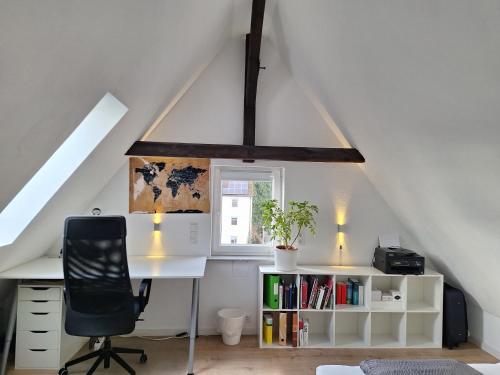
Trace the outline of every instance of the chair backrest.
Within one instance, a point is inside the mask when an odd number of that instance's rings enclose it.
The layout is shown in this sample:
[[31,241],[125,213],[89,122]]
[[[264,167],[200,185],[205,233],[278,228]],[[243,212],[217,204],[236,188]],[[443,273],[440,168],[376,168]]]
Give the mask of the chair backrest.
[[111,315],[120,311],[129,310],[133,303],[133,293],[128,268],[126,249],[126,222],[123,216],[87,216],[85,217],[68,217],[65,222],[63,253],[63,261],[66,303],[68,309],[79,314],[92,315]]

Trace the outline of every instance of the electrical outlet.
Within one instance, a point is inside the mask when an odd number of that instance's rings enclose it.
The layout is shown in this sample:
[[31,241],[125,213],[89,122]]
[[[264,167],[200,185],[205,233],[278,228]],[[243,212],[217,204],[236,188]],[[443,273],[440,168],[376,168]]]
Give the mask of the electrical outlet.
[[191,222],[189,225],[189,242],[194,245],[198,244],[198,238],[199,228],[198,223],[195,222]]

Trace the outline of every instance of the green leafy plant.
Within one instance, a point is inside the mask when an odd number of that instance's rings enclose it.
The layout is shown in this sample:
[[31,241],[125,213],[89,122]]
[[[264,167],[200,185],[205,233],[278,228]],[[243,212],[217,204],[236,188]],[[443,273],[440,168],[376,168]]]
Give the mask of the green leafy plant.
[[[279,205],[277,200],[268,200],[262,203],[262,222],[264,227],[270,234],[272,239],[280,242],[279,249],[295,250],[294,245],[304,229],[308,229],[311,234],[316,234],[316,224],[314,216],[319,212],[318,207],[306,201],[302,202],[292,201],[288,201],[289,210],[285,212]],[[293,230],[296,229],[296,233],[293,238]]]

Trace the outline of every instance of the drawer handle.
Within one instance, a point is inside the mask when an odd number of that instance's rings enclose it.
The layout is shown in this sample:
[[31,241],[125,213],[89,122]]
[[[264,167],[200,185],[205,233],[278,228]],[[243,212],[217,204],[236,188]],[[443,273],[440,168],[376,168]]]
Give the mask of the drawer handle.
[[47,303],[50,301],[46,300],[33,300],[30,302],[37,303]]
[[44,352],[48,350],[46,349],[29,349],[30,351],[35,352]]
[[40,334],[48,333],[48,331],[43,331],[37,330],[35,331],[30,331],[31,333]]
[[30,314],[37,315],[47,315],[50,313],[46,312],[40,312],[36,313],[38,312],[33,312]]
[[48,287],[31,287],[32,290],[47,290],[50,288]]

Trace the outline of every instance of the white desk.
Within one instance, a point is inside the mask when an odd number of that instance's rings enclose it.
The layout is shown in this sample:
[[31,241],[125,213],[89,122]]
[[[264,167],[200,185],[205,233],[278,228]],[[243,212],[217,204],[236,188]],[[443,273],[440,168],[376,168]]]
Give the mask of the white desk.
[[[158,256],[128,256],[128,260],[129,272],[131,279],[193,279],[190,332],[190,339],[188,363],[188,375],[193,374],[195,341],[198,319],[199,289],[199,280],[204,276],[207,257]],[[62,263],[62,259],[56,258],[42,257],[10,269],[0,273],[0,279],[27,280],[60,280],[64,279]],[[17,303],[14,301],[9,320],[9,323],[5,341],[4,351],[0,371],[0,375],[4,375],[8,353],[15,325]]]

